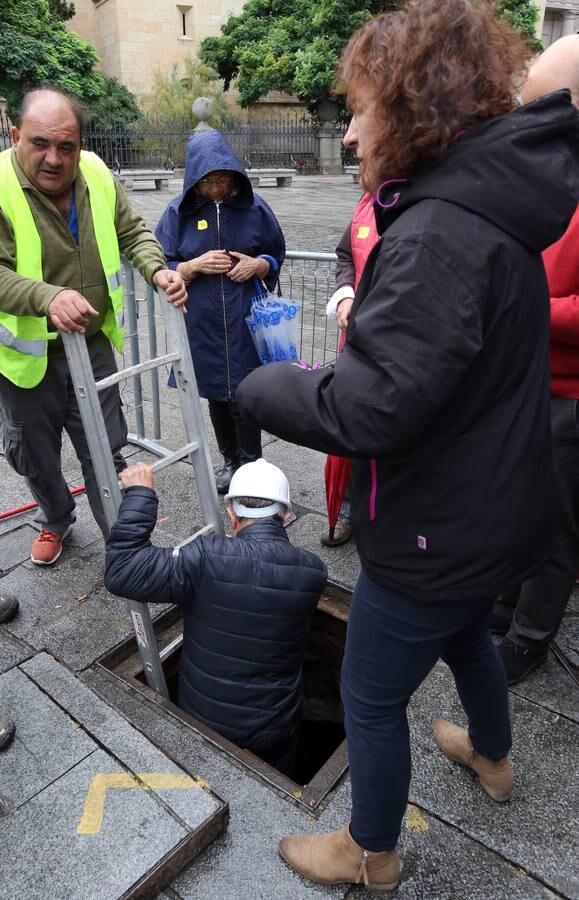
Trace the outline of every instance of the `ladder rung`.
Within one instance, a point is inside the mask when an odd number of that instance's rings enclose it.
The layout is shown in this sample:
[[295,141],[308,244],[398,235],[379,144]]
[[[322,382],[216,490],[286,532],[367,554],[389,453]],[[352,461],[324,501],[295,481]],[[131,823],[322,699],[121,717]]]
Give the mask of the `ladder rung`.
[[183,635],[181,634],[171,641],[163,648],[159,652],[160,658],[163,663],[173,652],[174,652],[182,645],[183,641]]
[[[154,473],[178,461],[191,453],[196,452],[199,448],[199,442],[191,442],[174,452],[164,457],[153,464],[152,469]],[[120,489],[123,490],[123,483],[119,480],[118,484]]]
[[164,457],[153,464],[153,472],[156,472],[183,458],[189,454],[198,450],[199,446],[199,442],[190,442],[174,452]]
[[113,374],[102,380],[95,382],[97,391],[99,392],[109,387],[140,374],[145,371],[160,367],[171,362],[178,360],[181,355],[177,352],[173,352],[135,365]]
[[178,556],[180,549],[187,545],[187,544],[205,534],[210,533],[214,531],[214,527],[213,523],[209,523],[204,526],[182,541],[176,545],[173,549],[173,555],[174,557]]

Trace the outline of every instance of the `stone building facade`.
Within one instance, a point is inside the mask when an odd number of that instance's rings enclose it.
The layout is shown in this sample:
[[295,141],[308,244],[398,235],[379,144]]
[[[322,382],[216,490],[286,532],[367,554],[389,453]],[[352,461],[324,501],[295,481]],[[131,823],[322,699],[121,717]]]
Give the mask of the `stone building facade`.
[[[187,55],[196,55],[200,42],[206,37],[219,34],[221,27],[231,14],[239,14],[244,4],[244,0],[187,0],[178,4],[173,0],[75,0],[76,14],[68,26],[77,34],[94,45],[101,59],[100,69],[104,74],[116,77],[138,95],[142,96],[151,90],[153,71],[168,72],[174,64],[179,65]],[[562,35],[579,31],[579,0],[537,0],[541,13],[537,31],[547,46]],[[266,111],[267,103],[256,114],[257,119]],[[292,100],[283,97],[283,103],[292,106]]]
[[541,17],[538,30],[545,48],[562,36],[579,32],[579,0],[541,0],[540,5]]
[[178,4],[173,0],[75,0],[76,15],[68,24],[71,30],[95,46],[101,60],[99,68],[106,75],[115,76],[139,97],[151,91],[154,70],[169,72],[174,64],[178,65],[188,56],[195,55],[203,38],[220,34],[220,29],[230,16],[241,11],[245,0],[187,0]]

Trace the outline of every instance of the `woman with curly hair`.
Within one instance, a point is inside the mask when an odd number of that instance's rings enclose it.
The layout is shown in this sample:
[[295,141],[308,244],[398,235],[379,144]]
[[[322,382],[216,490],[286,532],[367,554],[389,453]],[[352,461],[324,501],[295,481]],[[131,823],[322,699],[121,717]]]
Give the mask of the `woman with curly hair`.
[[515,101],[530,53],[519,34],[488,3],[471,0],[412,0],[403,11],[376,17],[353,35],[340,64],[353,117],[344,143],[358,152],[362,185],[374,194],[379,240],[368,260],[351,310],[346,347],[333,366],[312,371],[284,363],[250,374],[237,394],[243,415],[276,435],[328,453],[352,457],[352,513],[362,567],[352,600],[342,678],[352,793],[351,823],[333,834],[293,836],[281,841],[280,854],[294,869],[323,884],[362,882],[376,890],[393,890],[399,879],[397,844],[408,797],[411,766],[406,708],[413,694],[440,658],[450,666],[468,722],[468,730],[437,718],[434,736],[444,755],[474,771],[484,792],[501,804],[512,792],[511,739],[505,671],[488,632],[493,599],[534,572],[548,552],[552,488],[549,419],[549,298],[540,253],[563,234],[579,198],[579,118],[567,91],[555,92],[519,108]]

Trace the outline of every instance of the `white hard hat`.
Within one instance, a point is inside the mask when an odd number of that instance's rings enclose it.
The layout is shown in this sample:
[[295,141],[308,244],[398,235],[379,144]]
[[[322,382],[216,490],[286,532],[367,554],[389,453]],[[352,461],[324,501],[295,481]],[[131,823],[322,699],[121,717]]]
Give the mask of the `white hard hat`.
[[[228,493],[225,497],[225,502],[230,503],[238,516],[253,518],[264,518],[291,508],[289,483],[283,472],[277,467],[261,458],[238,468],[231,479]],[[235,499],[239,497],[248,497],[271,500],[271,505],[263,508],[252,508],[243,506]]]

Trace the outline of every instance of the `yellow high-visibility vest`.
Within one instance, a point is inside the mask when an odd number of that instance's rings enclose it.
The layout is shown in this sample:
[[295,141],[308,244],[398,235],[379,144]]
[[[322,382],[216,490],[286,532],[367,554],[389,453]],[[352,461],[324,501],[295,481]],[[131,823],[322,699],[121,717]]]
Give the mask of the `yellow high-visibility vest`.
[[[123,348],[123,293],[120,254],[115,226],[116,194],[114,178],[100,158],[91,152],[80,151],[80,170],[87,184],[94,231],[111,303],[101,327],[107,337],[120,352]],[[46,317],[13,315],[0,310],[0,373],[19,387],[31,388],[39,384],[46,372],[48,331]],[[0,153],[0,209],[11,224],[14,233],[16,250],[16,270],[18,274],[39,281],[43,280],[41,238],[25,195],[12,164],[10,149]]]

